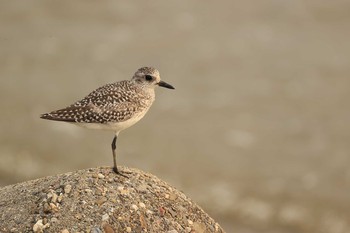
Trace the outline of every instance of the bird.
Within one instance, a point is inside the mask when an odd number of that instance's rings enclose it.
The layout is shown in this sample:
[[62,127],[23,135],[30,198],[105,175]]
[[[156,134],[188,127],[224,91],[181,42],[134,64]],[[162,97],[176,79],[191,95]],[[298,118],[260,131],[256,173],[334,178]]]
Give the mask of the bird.
[[142,67],[137,70],[131,79],[107,84],[96,89],[80,100],[64,108],[47,113],[41,114],[40,118],[48,120],[67,122],[79,126],[90,129],[95,129],[113,131],[114,135],[111,146],[113,158],[113,170],[116,174],[127,177],[118,170],[116,159],[116,144],[119,133],[123,130],[133,125],[143,118],[150,108],[155,99],[155,88],[158,86],[170,89],[175,89],[173,86],[161,80],[159,71],[152,67]]

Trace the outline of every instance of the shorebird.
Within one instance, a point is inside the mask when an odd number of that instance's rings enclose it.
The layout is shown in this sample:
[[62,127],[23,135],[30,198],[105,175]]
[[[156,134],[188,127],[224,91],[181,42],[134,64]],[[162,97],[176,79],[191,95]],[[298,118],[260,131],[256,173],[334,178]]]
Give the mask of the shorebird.
[[41,118],[49,120],[68,122],[83,127],[93,129],[98,129],[114,131],[115,135],[112,141],[113,167],[113,171],[118,174],[126,177],[117,169],[116,154],[116,144],[119,133],[123,130],[133,125],[143,118],[155,100],[155,87],[159,86],[171,89],[175,89],[173,86],[163,81],[161,81],[159,71],[152,67],[144,67],[137,70],[133,77],[129,80],[121,81],[105,85],[93,91],[88,95],[82,99],[65,108],[53,111],[49,113],[42,114]]

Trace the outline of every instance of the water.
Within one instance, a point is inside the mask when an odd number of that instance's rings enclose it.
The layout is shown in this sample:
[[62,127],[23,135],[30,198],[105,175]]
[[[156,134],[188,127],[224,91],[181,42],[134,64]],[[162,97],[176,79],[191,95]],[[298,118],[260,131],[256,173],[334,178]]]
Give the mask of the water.
[[231,1],[204,3],[181,1],[173,2],[153,1],[145,3],[117,2],[8,1],[0,3],[0,111],[0,186],[54,174],[85,168],[112,164],[110,144],[113,137],[112,133],[82,129],[68,124],[44,121],[38,118],[41,113],[63,107],[81,98],[100,85],[129,78],[138,67],[152,65],[160,70],[162,79],[176,87],[175,91],[158,89],[155,104],[143,120],[120,135],[118,143],[119,163],[151,172],[183,191],[199,204],[229,232],[348,232],[350,181],[349,163],[350,113],[348,102],[350,95],[350,59],[348,2],[340,1],[268,1],[263,3],[252,1]]

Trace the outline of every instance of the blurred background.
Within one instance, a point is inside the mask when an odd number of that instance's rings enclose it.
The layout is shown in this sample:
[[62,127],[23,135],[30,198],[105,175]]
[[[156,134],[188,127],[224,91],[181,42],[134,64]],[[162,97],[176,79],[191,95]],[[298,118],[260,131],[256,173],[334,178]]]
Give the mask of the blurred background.
[[159,69],[163,80],[175,86],[176,91],[158,88],[156,102],[143,120],[131,128],[121,133],[118,142],[119,164],[137,168],[154,174],[181,190],[196,202],[229,232],[253,233],[258,232],[322,232],[341,233],[350,231],[350,157],[350,107],[350,1],[304,0],[232,1],[209,2],[195,1],[0,1],[0,186],[50,175],[92,167],[112,165],[111,144],[113,133],[83,129],[69,124],[39,120],[39,114],[69,105],[101,85],[130,78],[139,67],[151,65]]

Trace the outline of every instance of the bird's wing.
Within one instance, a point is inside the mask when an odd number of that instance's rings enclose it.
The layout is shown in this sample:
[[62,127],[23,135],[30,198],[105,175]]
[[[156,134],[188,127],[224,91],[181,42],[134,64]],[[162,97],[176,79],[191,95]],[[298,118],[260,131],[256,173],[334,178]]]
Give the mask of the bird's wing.
[[68,107],[50,112],[51,113],[46,113],[41,115],[41,118],[49,120],[61,121],[70,122],[83,122],[84,119],[91,119],[95,118],[96,113],[92,110],[91,106],[73,106],[73,105]]
[[81,100],[76,102],[70,106],[62,109],[57,110],[41,115],[41,118],[50,120],[70,122],[89,123],[121,122],[130,119],[141,105],[139,101],[141,98],[137,94],[137,92],[126,89],[122,85],[117,88],[112,84],[108,84],[97,89]]

